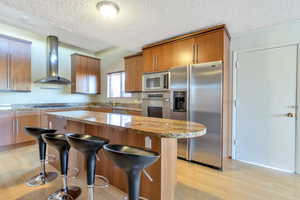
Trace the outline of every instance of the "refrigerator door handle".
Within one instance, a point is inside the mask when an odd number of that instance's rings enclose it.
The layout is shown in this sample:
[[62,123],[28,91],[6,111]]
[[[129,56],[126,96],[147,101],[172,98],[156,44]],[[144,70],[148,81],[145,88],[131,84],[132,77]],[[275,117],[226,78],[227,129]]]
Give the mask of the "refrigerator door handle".
[[190,73],[191,69],[190,71],[191,66],[188,66],[187,69],[187,86],[186,101],[186,111],[187,117],[186,115],[187,121],[190,121]]
[[[190,121],[190,77],[191,67],[193,66],[187,66],[187,90],[186,97],[187,101],[186,105],[187,121]],[[187,143],[186,158],[188,161],[191,161],[191,152],[190,143],[190,139],[187,139]]]

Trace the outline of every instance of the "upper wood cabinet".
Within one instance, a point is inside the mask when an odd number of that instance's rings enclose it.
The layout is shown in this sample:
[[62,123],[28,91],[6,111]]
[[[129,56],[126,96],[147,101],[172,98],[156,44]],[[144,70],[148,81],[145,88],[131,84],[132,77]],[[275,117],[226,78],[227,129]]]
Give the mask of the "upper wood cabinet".
[[201,35],[195,38],[195,63],[202,63],[216,61],[223,60],[224,44],[224,31],[222,30],[218,30]]
[[141,54],[136,54],[136,55],[125,57],[125,77],[126,75],[125,82],[125,91],[128,92],[138,92],[142,91],[142,83],[143,63],[143,55]]
[[0,90],[5,91],[31,91],[31,42],[26,41],[13,38],[6,36],[0,35]]
[[226,51],[229,51],[228,46],[225,46],[224,43],[229,37],[224,25],[219,26],[180,36],[145,46],[143,49],[144,68],[143,72],[146,73],[166,71],[170,69],[171,67],[180,66],[191,64],[202,63],[214,61],[224,60],[224,55]]
[[72,69],[71,74],[72,72],[72,93],[91,94],[100,94],[101,92],[101,87],[100,83],[101,79],[100,64],[100,59],[99,59],[78,54],[73,54],[71,57]]

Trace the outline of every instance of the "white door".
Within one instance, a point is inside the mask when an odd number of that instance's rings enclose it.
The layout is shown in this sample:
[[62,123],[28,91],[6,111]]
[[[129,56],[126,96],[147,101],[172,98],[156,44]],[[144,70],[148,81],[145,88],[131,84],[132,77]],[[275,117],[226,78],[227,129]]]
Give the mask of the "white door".
[[254,164],[290,172],[295,172],[295,150],[296,120],[295,116],[296,110],[297,58],[297,45],[291,45],[275,48],[258,50],[246,52],[238,54],[238,62],[236,74],[236,106],[236,142],[235,151],[236,159]]

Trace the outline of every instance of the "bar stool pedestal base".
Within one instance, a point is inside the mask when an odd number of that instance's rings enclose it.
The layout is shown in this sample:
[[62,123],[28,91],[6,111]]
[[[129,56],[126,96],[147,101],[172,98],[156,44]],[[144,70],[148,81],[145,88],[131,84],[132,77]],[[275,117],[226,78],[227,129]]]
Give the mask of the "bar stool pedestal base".
[[52,194],[48,196],[48,200],[74,200],[78,197],[79,197],[81,193],[81,189],[78,187],[74,186],[70,186],[67,191],[63,190],[64,189],[59,190]]
[[34,186],[38,186],[43,185],[52,181],[56,179],[57,175],[57,173],[55,172],[48,172],[47,171],[46,176],[44,174],[40,174],[33,177],[26,183],[28,187],[29,186],[31,187]]

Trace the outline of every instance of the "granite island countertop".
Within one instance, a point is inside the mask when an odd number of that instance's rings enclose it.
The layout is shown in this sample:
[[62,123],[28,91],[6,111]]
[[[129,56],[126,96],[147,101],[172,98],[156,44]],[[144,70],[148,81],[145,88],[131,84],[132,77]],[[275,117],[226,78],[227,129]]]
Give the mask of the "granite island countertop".
[[166,119],[137,116],[123,114],[109,113],[96,112],[88,111],[68,111],[64,112],[50,112],[46,114],[68,120],[80,122],[89,124],[94,125],[106,125],[124,128],[135,130],[139,133],[158,137],[175,138],[181,139],[184,138],[189,138],[198,137],[206,134],[206,128],[203,124],[185,121],[177,120]]

